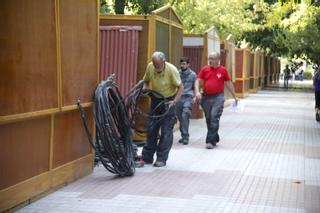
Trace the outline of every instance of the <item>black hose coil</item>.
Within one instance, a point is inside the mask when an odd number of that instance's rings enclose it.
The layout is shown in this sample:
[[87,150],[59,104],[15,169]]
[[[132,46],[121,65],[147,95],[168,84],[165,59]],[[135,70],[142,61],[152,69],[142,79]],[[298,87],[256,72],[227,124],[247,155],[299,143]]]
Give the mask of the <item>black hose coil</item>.
[[[150,118],[158,118],[158,121],[166,115],[168,111],[161,115],[157,115],[152,111],[148,113],[142,111],[138,106],[137,102],[140,96],[155,95],[164,99],[160,104],[165,104],[167,101],[162,95],[155,91],[147,89],[143,89],[143,80],[133,87],[125,98],[122,98],[117,85],[113,80],[113,76],[110,76],[106,81],[102,81],[97,87],[95,92],[94,99],[93,110],[96,128],[96,143],[93,142],[92,135],[89,129],[85,112],[79,101],[77,102],[90,145],[95,149],[96,153],[104,167],[110,172],[122,176],[132,176],[135,172],[134,152],[133,143],[132,129],[134,129],[134,116],[138,114]],[[149,128],[154,125],[156,124],[150,124]]]

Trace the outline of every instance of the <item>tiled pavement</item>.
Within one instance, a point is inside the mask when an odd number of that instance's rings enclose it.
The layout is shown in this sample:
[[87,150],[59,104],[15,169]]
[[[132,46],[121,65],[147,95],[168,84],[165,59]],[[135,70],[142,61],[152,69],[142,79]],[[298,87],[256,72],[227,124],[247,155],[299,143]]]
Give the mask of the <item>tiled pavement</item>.
[[242,213],[247,212],[255,213],[270,212],[320,212],[320,124],[315,121],[313,108],[314,104],[313,92],[284,91],[264,90],[256,93],[241,101],[245,106],[243,112],[232,112],[226,107],[221,119],[220,134],[221,142],[212,150],[207,150],[204,143],[206,131],[204,119],[192,120],[190,128],[191,136],[189,145],[178,144],[179,132],[175,132],[174,143],[166,168],[155,168],[150,165],[138,169],[133,177],[120,178],[107,172],[102,166],[96,167],[93,174],[83,178],[19,210],[18,212],[103,212],[118,213],[122,212],[153,213],[161,212],[166,213],[187,212],[200,213],[223,212],[227,213],[236,212]]

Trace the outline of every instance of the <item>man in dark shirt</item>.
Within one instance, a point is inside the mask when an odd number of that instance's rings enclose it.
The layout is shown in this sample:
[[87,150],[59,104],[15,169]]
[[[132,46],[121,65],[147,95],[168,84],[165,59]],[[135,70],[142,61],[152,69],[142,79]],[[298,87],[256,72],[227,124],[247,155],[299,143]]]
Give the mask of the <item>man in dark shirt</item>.
[[316,119],[318,121],[320,121],[320,70],[317,66],[317,68],[314,75],[313,79],[313,83],[315,94],[315,103]]
[[191,116],[192,108],[192,104],[195,100],[194,92],[195,86],[195,82],[197,77],[195,72],[194,71],[190,69],[190,65],[189,58],[183,56],[180,60],[180,68],[179,72],[182,82],[184,89],[182,95],[177,103],[176,107],[177,111],[177,116],[180,124],[180,128],[181,138],[178,143],[182,143],[186,146],[189,142],[189,121]]
[[288,65],[287,64],[284,70],[283,69],[284,77],[284,88],[288,88],[288,83],[290,76],[290,70]]

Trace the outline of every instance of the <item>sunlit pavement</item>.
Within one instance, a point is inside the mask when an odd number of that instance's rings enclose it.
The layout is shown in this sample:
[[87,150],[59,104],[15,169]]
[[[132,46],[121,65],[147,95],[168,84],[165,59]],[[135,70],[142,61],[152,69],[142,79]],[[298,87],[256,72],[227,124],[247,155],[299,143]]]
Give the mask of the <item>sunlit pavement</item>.
[[220,143],[212,150],[205,149],[205,142],[206,128],[204,119],[191,120],[190,131],[190,141],[189,145],[178,144],[179,132],[175,131],[174,144],[166,167],[156,168],[149,165],[138,169],[133,177],[120,178],[107,172],[102,166],[96,167],[93,174],[83,178],[19,210],[19,212],[127,212],[147,213],[190,212],[250,212],[254,213],[265,212],[320,212],[320,123],[315,122],[313,93],[305,91],[276,89],[276,85],[270,89],[257,92],[242,100],[245,108],[240,112],[231,112],[228,107],[224,109],[220,127]]

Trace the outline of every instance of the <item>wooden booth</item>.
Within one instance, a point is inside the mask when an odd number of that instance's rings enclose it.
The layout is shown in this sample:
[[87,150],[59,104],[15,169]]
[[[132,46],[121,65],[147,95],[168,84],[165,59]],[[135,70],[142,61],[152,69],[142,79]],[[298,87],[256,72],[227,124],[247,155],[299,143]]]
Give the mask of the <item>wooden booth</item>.
[[259,89],[263,89],[265,85],[264,86],[265,70],[265,56],[263,52],[260,52],[260,70],[258,80],[258,87]]
[[1,71],[0,86],[0,213],[21,204],[27,203],[33,198],[64,184],[91,173],[93,168],[93,155],[76,105],[77,99],[81,100],[87,111],[90,124],[93,129],[94,125],[91,112],[92,96],[97,84],[98,70],[98,1],[94,0],[81,1],[73,0],[2,0],[0,4],[1,21],[0,38],[0,67]]
[[208,56],[211,52],[215,51],[216,52],[220,52],[221,48],[220,47],[220,39],[218,33],[215,28],[216,27],[211,27],[203,34],[184,34],[183,41],[183,55],[190,58],[191,64],[191,68],[197,73],[201,70],[202,66],[207,65],[208,63]]
[[[220,39],[218,33],[214,27],[210,27],[204,34],[185,34],[183,38],[183,56],[190,58],[190,63],[191,69],[198,73],[204,65],[208,65],[208,56],[211,52],[215,51],[216,52],[220,52]],[[203,111],[199,108],[198,104],[194,104],[192,112],[192,118],[203,118]]]
[[270,65],[269,80],[269,84],[274,84],[275,82],[275,75],[276,77],[275,70],[275,60],[274,56],[271,55],[270,58],[270,62],[268,63],[270,63],[269,67]]
[[100,14],[100,80],[104,79],[115,72],[115,79],[119,84],[120,91],[125,95],[137,82],[143,78],[147,64],[151,61],[151,56],[154,51],[161,51],[165,53],[167,61],[179,67],[179,60],[182,55],[183,25],[180,19],[171,7],[167,5],[152,12],[152,15],[122,15]]
[[254,88],[256,92],[258,90],[261,89],[260,83],[259,81],[261,73],[261,52],[258,48],[255,50],[254,61],[255,61],[254,64]]
[[237,48],[235,49],[236,61],[236,78],[235,89],[237,96],[242,98],[248,96],[249,88],[249,80],[251,61],[251,55],[250,51],[246,48]]
[[265,55],[265,83],[266,85],[275,84],[279,82],[280,74],[280,60],[278,57],[274,56],[270,55],[272,56],[267,55],[266,57]]
[[[180,19],[171,7],[167,5],[152,12],[152,15],[114,15],[106,14],[100,15],[100,80],[103,80],[111,74],[115,73],[115,81],[119,84],[119,88],[122,95],[126,95],[131,88],[139,81],[143,78],[147,64],[151,61],[151,57],[154,51],[162,51],[166,56],[166,60],[179,67],[180,63],[180,58],[183,54],[182,41],[183,43],[183,25]],[[137,129],[145,130],[146,121],[144,117],[137,116],[135,122]],[[143,110],[147,110],[149,103],[149,98],[142,98],[138,103]],[[141,133],[136,131],[134,135],[134,141],[145,141],[145,133]]]
[[280,60],[279,58],[275,56],[274,58],[273,56],[273,80],[275,84],[279,83],[281,69],[281,65]]
[[271,62],[270,57],[269,55],[265,55],[265,59],[264,62],[265,62],[264,66],[265,64],[264,69],[265,67],[264,71],[265,69],[264,85],[266,86],[270,84],[270,75],[271,77],[270,72],[271,68],[270,63],[271,65],[270,60]]
[[259,87],[259,83],[260,67],[260,52],[257,48],[255,51],[250,54],[251,58],[250,68],[249,85],[249,92],[251,93],[256,93]]
[[[226,68],[233,83],[235,83],[236,76],[235,61],[236,60],[235,55],[235,46],[232,35],[230,33],[227,38],[220,44],[221,50],[221,64],[226,67]],[[225,90],[225,95],[226,99],[232,98],[231,94]]]
[[258,82],[258,89],[260,90],[264,88],[264,83],[263,81],[265,73],[264,68],[264,53],[262,52],[260,52],[260,62],[259,67]]

